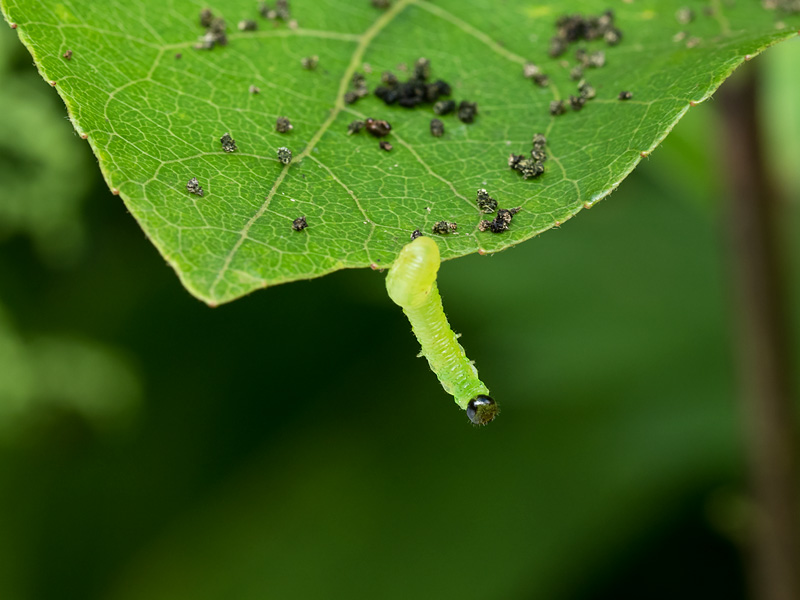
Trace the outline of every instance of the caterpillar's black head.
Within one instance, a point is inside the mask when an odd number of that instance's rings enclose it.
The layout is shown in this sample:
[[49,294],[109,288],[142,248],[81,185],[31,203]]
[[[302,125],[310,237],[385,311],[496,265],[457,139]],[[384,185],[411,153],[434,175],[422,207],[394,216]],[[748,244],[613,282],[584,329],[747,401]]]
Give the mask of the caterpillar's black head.
[[491,397],[484,395],[478,395],[469,402],[466,409],[467,415],[471,422],[476,425],[485,425],[492,421],[499,413],[499,409],[496,403]]

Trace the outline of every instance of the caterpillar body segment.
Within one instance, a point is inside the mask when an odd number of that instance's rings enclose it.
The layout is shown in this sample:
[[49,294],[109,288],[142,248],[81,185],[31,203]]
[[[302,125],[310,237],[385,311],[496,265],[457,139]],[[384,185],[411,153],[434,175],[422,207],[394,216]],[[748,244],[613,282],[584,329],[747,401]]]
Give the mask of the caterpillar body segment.
[[498,412],[497,404],[488,396],[489,390],[479,378],[477,370],[458,341],[445,316],[436,280],[440,264],[440,254],[436,242],[431,238],[422,236],[415,239],[403,248],[388,273],[386,283],[388,293],[391,299],[403,309],[421,346],[422,353],[445,390],[454,397],[456,402],[466,412],[473,424],[482,425],[494,419]]

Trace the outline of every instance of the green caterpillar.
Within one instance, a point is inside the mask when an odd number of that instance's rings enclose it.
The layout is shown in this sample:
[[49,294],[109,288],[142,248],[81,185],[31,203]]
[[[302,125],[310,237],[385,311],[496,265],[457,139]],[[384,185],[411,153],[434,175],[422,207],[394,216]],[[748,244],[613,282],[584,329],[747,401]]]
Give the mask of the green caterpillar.
[[476,369],[459,343],[446,318],[436,283],[436,278],[440,265],[440,253],[436,242],[428,237],[418,237],[403,248],[387,275],[386,286],[390,298],[402,308],[411,323],[413,331],[421,345],[422,353],[437,376],[446,392],[454,396],[456,402],[474,424],[485,425],[494,419],[499,412],[496,402],[488,396],[489,390],[480,380]]

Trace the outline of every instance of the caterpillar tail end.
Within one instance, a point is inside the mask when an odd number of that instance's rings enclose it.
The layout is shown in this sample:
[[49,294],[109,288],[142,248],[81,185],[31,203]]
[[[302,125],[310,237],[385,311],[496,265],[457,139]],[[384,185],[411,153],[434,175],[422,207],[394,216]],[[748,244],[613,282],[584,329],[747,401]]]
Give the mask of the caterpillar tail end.
[[479,395],[469,401],[466,410],[467,416],[474,425],[482,426],[487,424],[493,420],[499,413],[499,408],[494,400],[490,397],[486,395]]

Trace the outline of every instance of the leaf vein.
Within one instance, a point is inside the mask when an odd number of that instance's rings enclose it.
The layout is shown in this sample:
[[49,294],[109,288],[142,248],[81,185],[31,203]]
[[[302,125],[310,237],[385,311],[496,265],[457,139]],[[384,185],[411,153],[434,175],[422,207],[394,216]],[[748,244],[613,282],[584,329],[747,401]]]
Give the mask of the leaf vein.
[[[401,12],[410,4],[413,0],[401,0],[379,18],[363,33],[341,80],[334,106],[329,116],[310,140],[305,148],[294,160],[299,161],[308,156],[345,107],[343,98],[354,72],[362,60],[367,48],[374,38]],[[261,207],[245,225],[241,232],[240,237],[229,252],[209,290],[212,297],[216,298],[215,290],[227,272],[234,257],[244,242],[248,237],[250,228],[266,211],[271,201],[287,174],[291,164],[284,166]]]

